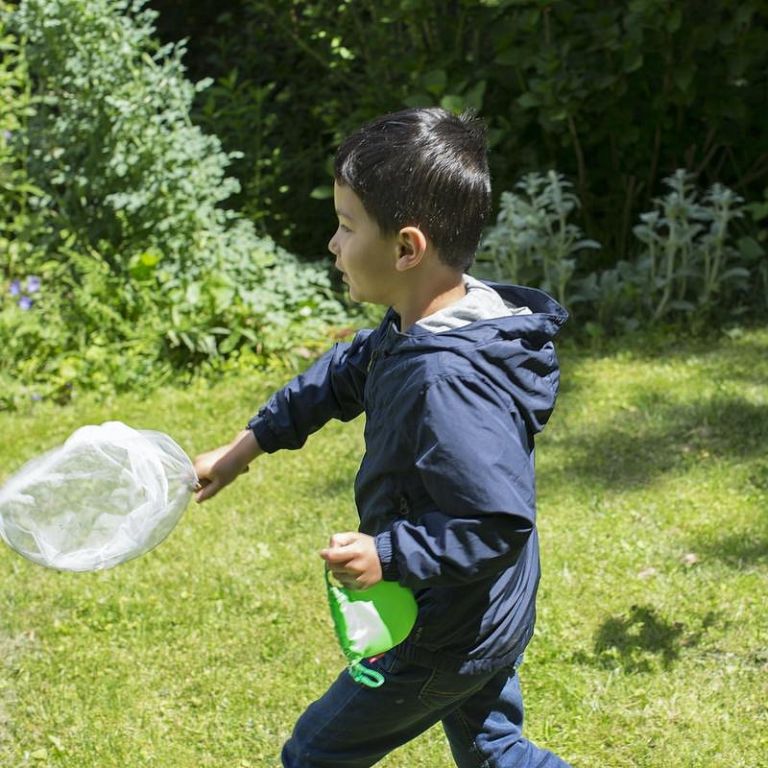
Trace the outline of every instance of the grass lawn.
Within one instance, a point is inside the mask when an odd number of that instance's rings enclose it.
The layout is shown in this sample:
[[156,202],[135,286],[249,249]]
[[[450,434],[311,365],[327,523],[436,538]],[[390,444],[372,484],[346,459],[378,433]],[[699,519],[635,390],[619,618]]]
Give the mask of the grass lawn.
[[[621,343],[599,353],[563,350],[563,390],[555,415],[538,444],[539,521],[543,564],[537,631],[522,669],[530,737],[582,768],[759,768],[768,762],[768,328],[718,340]],[[362,451],[362,422],[330,424],[302,450],[263,457],[233,487],[204,506],[191,506],[170,538],[151,554],[112,570],[93,574],[61,574],[30,564],[3,546],[0,550],[0,765],[81,768],[241,768],[279,765],[279,747],[306,703],[321,693],[343,664],[329,621],[318,551],[329,533],[355,527],[351,485]],[[213,386],[120,397],[103,404],[85,399],[65,408],[38,405],[27,413],[0,413],[0,480],[83,424],[113,419],[170,433],[192,455],[229,439],[280,381],[275,375],[238,376]],[[380,763],[387,768],[438,768],[452,764],[439,727]]]

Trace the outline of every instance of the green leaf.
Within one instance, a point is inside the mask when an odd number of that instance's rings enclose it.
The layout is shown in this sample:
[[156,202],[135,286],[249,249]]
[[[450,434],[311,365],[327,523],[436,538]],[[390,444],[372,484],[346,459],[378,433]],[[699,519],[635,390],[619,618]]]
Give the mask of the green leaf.
[[678,89],[684,93],[688,93],[695,74],[695,68],[692,62],[685,63],[687,64],[677,66],[673,72],[673,79]]
[[149,267],[154,267],[160,262],[162,255],[159,251],[155,250],[150,250],[143,252],[140,256],[140,260],[142,265]]
[[540,106],[541,103],[540,98],[531,92],[526,92],[517,98],[517,104],[525,109],[531,109]]
[[669,5],[670,10],[666,20],[666,28],[668,32],[673,33],[680,29],[682,22],[682,8],[673,4]]
[[441,96],[444,92],[447,84],[447,75],[444,69],[437,69],[426,72],[420,79],[420,83],[425,90],[437,97]]
[[215,312],[219,313],[227,309],[233,301],[235,296],[235,292],[233,288],[222,286],[218,286],[212,289],[211,293],[214,299],[215,305]]
[[747,236],[742,236],[737,242],[737,247],[742,256],[749,261],[757,261],[761,259],[765,256],[765,250],[753,237]]
[[310,193],[310,198],[318,200],[326,200],[333,197],[333,187],[329,185],[322,185],[320,186],[315,186]]
[[573,249],[576,250],[585,249],[589,249],[600,250],[602,247],[600,243],[594,240],[586,239],[576,241],[573,245]]
[[483,100],[486,87],[486,81],[482,80],[475,84],[474,86],[464,93],[464,101],[467,106],[477,111],[481,111],[483,104]]
[[734,277],[744,278],[748,278],[752,275],[748,269],[741,267],[734,267],[725,271],[721,276],[721,281],[726,281]]
[[465,109],[466,105],[465,99],[461,96],[456,94],[446,94],[440,101],[440,106],[446,110],[455,113],[460,113]]
[[194,307],[200,302],[201,294],[201,284],[196,282],[191,284],[186,288],[185,295],[185,300],[190,306]]

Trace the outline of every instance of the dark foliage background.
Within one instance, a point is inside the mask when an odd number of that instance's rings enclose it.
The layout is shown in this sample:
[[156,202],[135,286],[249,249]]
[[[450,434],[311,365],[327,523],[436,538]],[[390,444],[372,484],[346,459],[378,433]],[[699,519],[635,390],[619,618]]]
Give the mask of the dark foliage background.
[[197,119],[221,137],[227,149],[245,152],[233,169],[243,185],[241,194],[231,199],[281,244],[308,258],[322,257],[332,222],[326,200],[330,157],[341,136],[375,114],[409,105],[440,104],[455,109],[476,108],[488,121],[492,148],[491,161],[497,197],[528,171],[554,168],[573,181],[581,203],[579,226],[605,247],[590,254],[591,268],[606,267],[630,255],[633,223],[662,191],[661,179],[683,167],[694,173],[702,187],[720,181],[750,201],[763,200],[768,177],[768,4],[763,0],[714,0],[705,4],[691,0],[636,0],[608,4],[594,0],[379,0],[244,0],[188,4],[177,0],[153,0],[149,5],[159,11],[158,30],[167,41],[189,37],[187,64],[193,79],[212,76],[217,83],[198,97]]
[[291,364],[358,322],[334,278],[326,243],[335,226],[331,202],[332,156],[344,135],[375,115],[409,106],[437,104],[454,111],[476,110],[487,122],[496,207],[478,255],[476,274],[539,286],[555,295],[574,316],[568,333],[598,337],[658,326],[662,332],[727,330],[762,321],[768,308],[768,0],[630,0],[609,4],[591,0],[229,0],[150,0],[0,0],[0,347],[0,409],[40,398],[66,402],[80,389],[127,389],[241,366]]

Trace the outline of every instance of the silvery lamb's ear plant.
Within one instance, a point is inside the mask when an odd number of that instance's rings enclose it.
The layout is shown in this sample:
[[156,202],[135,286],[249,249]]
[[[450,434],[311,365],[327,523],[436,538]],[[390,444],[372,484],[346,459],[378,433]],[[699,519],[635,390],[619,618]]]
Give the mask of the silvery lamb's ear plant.
[[584,238],[579,228],[568,219],[580,204],[569,183],[557,172],[526,174],[513,192],[503,192],[497,222],[487,231],[477,258],[485,276],[542,287],[567,306],[580,305],[587,330],[598,334],[615,330],[632,330],[645,321],[652,324],[682,317],[695,324],[711,318],[715,313],[735,317],[741,311],[750,274],[748,253],[763,251],[756,242],[751,250],[731,245],[734,223],[744,215],[743,199],[722,184],[715,184],[702,195],[695,186],[693,175],[681,168],[664,180],[668,193],[654,200],[655,208],[640,215],[640,222],[632,229],[640,247],[635,259],[622,260],[610,268],[586,274],[577,274],[577,259],[581,250],[601,247],[595,241]]
[[701,200],[690,173],[680,169],[663,181],[670,191],[664,196],[655,200],[656,209],[640,215],[641,222],[632,230],[644,247],[636,264],[638,273],[644,284],[645,303],[652,322],[657,322],[677,312],[681,312],[701,317],[710,314],[720,301],[729,300],[749,276],[749,271],[738,263],[739,252],[728,243],[729,229],[733,221],[743,216],[742,198],[720,184],[713,185]]
[[718,296],[725,288],[735,285],[743,286],[750,275],[746,268],[736,264],[741,253],[728,242],[732,221],[744,217],[743,199],[728,188],[716,182],[707,192],[704,200],[709,216],[709,227],[700,240],[701,253],[703,288],[699,301],[700,305],[707,307],[718,300]]
[[574,280],[570,296],[571,306],[580,305],[585,307],[583,327],[589,336],[598,337],[619,332],[630,332],[636,330],[640,325],[639,307],[642,288],[636,265],[626,260],[620,260],[614,267],[592,272],[585,276]]
[[579,206],[579,200],[571,190],[572,185],[561,174],[551,170],[545,174],[529,173],[516,186],[517,192],[503,192],[497,222],[486,232],[478,257],[481,263],[490,265],[493,276],[497,279],[536,285],[551,293],[563,304],[568,304],[568,285],[575,271],[578,256],[582,250],[601,248],[597,241],[585,239],[579,227],[568,220],[571,215]]
[[768,260],[766,256],[768,249],[768,186],[764,191],[762,200],[755,201],[745,206],[745,210],[750,218],[754,234],[744,234],[738,240],[737,245],[743,262],[750,270],[750,292],[753,305],[760,308],[764,312],[768,312]]

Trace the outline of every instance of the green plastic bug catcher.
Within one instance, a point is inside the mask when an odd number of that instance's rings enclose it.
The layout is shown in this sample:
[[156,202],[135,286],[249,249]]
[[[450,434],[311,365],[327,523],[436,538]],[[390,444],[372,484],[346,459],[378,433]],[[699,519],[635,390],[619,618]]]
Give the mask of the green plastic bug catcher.
[[360,591],[347,589],[334,583],[327,568],[325,574],[330,609],[338,641],[349,665],[349,672],[355,681],[372,688],[378,687],[385,682],[382,673],[361,664],[362,660],[384,653],[400,643],[406,638],[415,624],[417,613],[417,603],[411,590],[391,581],[382,581],[368,589]]

